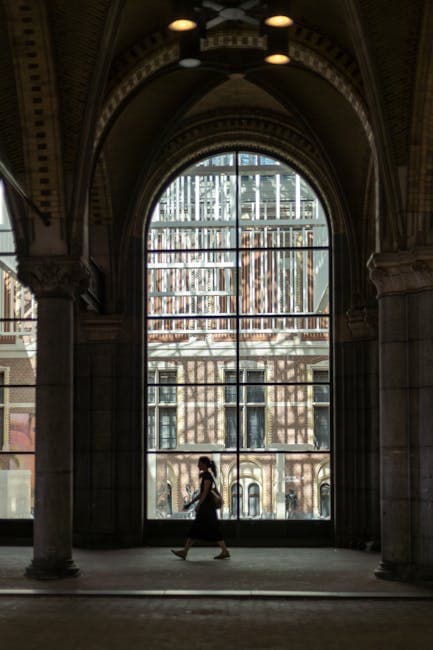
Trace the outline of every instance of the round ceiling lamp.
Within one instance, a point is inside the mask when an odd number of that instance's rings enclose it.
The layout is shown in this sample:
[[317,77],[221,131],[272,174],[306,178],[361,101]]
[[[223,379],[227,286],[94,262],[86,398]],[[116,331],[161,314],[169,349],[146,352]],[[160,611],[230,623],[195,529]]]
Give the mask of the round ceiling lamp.
[[168,29],[175,32],[187,32],[195,29],[199,26],[197,20],[192,3],[187,0],[178,0],[174,3],[177,7],[173,10],[170,22],[168,25]]
[[288,54],[289,41],[287,28],[275,27],[267,27],[266,31],[267,43],[265,54],[265,61],[270,64],[275,65],[284,65],[290,63],[290,58]]
[[278,0],[272,0],[267,3],[268,6],[265,12],[264,21],[266,26],[278,28],[286,28],[292,26],[294,21],[289,14],[289,3]]

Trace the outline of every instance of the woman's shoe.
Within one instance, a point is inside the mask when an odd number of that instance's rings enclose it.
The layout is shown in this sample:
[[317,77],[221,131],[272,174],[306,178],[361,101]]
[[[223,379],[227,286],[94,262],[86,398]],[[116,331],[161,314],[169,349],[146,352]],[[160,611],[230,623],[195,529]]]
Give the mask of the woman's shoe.
[[180,550],[175,550],[171,549],[171,552],[176,556],[184,560],[186,560],[186,554],[184,551]]
[[227,559],[230,558],[230,553],[227,551],[223,551],[225,552],[222,552],[218,555],[214,557],[214,559],[219,560]]

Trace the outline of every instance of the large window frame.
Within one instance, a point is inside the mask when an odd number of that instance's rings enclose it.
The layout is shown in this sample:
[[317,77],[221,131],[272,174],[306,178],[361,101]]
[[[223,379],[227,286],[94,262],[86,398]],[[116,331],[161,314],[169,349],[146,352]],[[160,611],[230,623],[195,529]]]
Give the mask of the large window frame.
[[[294,224],[290,241],[279,249],[274,245],[256,245],[246,229],[242,230],[242,220],[248,221],[248,209],[252,212],[258,223],[272,222],[274,227],[277,219],[294,222],[299,213],[307,214],[312,201],[301,199],[297,185],[295,200],[289,192],[279,187],[283,182],[275,173],[275,161],[255,152],[222,152],[221,156],[221,169],[227,164],[230,154],[235,156],[235,182],[232,186],[236,216],[234,225],[220,249],[200,248],[193,239],[190,248],[176,247],[175,239],[166,239],[165,244],[155,251],[145,246],[145,285],[148,289],[146,300],[146,341],[154,323],[158,320],[161,336],[170,331],[181,341],[191,327],[193,333],[205,324],[210,336],[217,330],[215,323],[226,323],[236,335],[236,349],[234,363],[224,367],[222,373],[206,386],[215,388],[222,403],[223,423],[222,447],[211,449],[207,445],[177,449],[147,449],[148,456],[182,453],[205,454],[224,460],[224,455],[234,452],[237,480],[230,482],[225,476],[225,500],[233,511],[233,499],[237,498],[237,521],[246,517],[245,506],[241,506],[241,489],[233,492],[233,485],[241,485],[243,463],[251,452],[255,458],[264,458],[272,451],[276,465],[287,462],[287,456],[303,460],[306,449],[285,448],[284,443],[269,443],[268,429],[272,420],[270,407],[282,385],[288,390],[293,388],[310,395],[304,402],[309,404],[308,428],[311,434],[309,439],[314,440],[316,427],[314,414],[325,407],[329,415],[329,445],[325,450],[313,443],[307,454],[312,458],[320,452],[318,463],[326,455],[332,465],[332,398],[326,404],[315,401],[315,396],[325,385],[328,396],[332,396],[332,342],[330,286],[332,258],[328,223],[328,240],[325,245],[314,245],[312,235]],[[240,340],[243,327],[260,319],[266,332],[273,332],[279,322],[288,323],[288,327],[324,327],[328,334],[328,380],[311,376],[302,380],[289,378],[284,381],[268,375],[266,369],[244,367]],[[179,272],[180,294],[172,297],[147,283],[153,265],[149,260],[153,252],[157,255],[191,254],[203,252],[203,258],[216,267],[218,255],[223,255],[222,260],[231,258],[235,276],[236,290],[232,299],[222,296],[224,285],[205,296],[204,286],[209,276],[197,270],[193,275],[195,298],[191,301],[192,313],[185,312],[184,280]],[[267,264],[266,258],[275,250],[288,251],[287,259],[293,258],[295,264],[287,270],[292,289],[290,294],[282,292],[281,304],[290,304],[290,310],[265,312],[259,293],[255,296],[258,311],[253,314],[243,312],[240,279],[243,268],[254,263],[251,259],[254,253],[260,264]],[[300,505],[299,488],[295,485],[299,478],[286,470],[284,476],[285,487],[281,506],[285,520],[299,518]],[[311,283],[311,268],[327,263],[328,312],[315,308]],[[263,441],[249,441],[247,434],[248,411],[259,408],[263,416],[259,423]],[[268,160],[269,172],[260,178],[245,166],[241,168],[240,161],[245,154],[245,161],[252,155]],[[260,191],[273,191],[278,186],[279,197],[270,214],[269,205],[261,206]],[[171,301],[176,303],[177,313],[155,315],[155,306],[158,301],[162,309]],[[193,385],[188,377],[180,376],[177,384],[180,392]],[[265,488],[260,485],[258,510],[266,517],[270,517],[262,503]],[[263,399],[256,402],[248,399],[248,392],[262,390]],[[321,515],[320,494],[317,494],[315,505],[318,520]],[[197,187],[195,185],[195,206],[192,212],[198,221]],[[254,372],[263,373],[263,380],[255,382],[252,376]],[[227,385],[236,397],[235,402],[227,398]],[[227,414],[231,408],[232,424],[228,434]],[[288,172],[284,178],[285,188],[292,177]],[[228,266],[219,275],[228,278]],[[247,199],[242,202],[241,193],[245,190]],[[187,194],[186,184],[178,191]],[[171,280],[165,277],[165,289]],[[234,306],[234,313],[230,312],[229,305]],[[194,386],[201,388],[197,381]]]

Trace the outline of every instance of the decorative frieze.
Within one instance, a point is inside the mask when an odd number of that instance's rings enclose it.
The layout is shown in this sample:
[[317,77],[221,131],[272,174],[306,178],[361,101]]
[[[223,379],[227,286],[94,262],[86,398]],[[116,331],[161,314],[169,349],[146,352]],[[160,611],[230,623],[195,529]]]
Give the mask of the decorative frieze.
[[410,250],[387,253],[377,253],[372,255],[368,262],[371,280],[375,284],[378,298],[384,295],[415,292],[433,288],[433,247],[423,247]]

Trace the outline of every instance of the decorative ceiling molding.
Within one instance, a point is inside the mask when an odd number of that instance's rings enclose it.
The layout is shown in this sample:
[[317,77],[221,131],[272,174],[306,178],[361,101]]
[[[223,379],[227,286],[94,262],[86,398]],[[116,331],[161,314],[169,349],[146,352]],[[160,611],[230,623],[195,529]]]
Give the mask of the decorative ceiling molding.
[[[338,59],[338,47],[330,48],[327,40],[323,52],[319,52],[318,49],[293,39],[289,47],[289,53],[292,60],[324,78],[348,101],[357,115],[363,127],[370,145],[374,152],[374,139],[367,108],[361,92],[357,70],[353,60],[340,56],[340,64],[336,65],[332,59]],[[138,61],[111,91],[103,107],[97,127],[94,145],[95,149],[99,146],[115,114],[131,95],[153,75],[166,67],[174,65],[179,57],[179,49],[177,41],[164,44],[148,53],[143,53],[143,58]],[[220,30],[216,32],[212,32],[204,42],[203,49],[208,51],[216,49],[264,48],[264,38],[249,30],[233,32]],[[342,61],[347,61],[347,66],[341,72]]]
[[294,124],[289,123],[278,115],[268,115],[264,118],[262,113],[255,114],[251,111],[239,112],[235,113],[203,115],[186,124],[176,135],[162,147],[153,161],[151,173],[145,176],[142,180],[134,211],[137,223],[143,222],[143,215],[148,215],[163,190],[182,169],[199,160],[225,150],[245,149],[258,151],[270,156],[274,156],[286,164],[293,167],[309,181],[319,194],[327,212],[333,219],[332,227],[334,232],[344,231],[342,203],[334,180],[331,175],[330,168],[319,147]]
[[[51,253],[62,253],[66,252],[65,213],[65,201],[63,179],[63,171],[59,116],[59,109],[48,19],[45,4],[41,2],[20,3],[9,0],[4,4],[9,21],[10,37],[14,44],[13,55],[22,130],[26,134],[24,155],[26,172],[25,188],[32,201],[51,223],[49,248]],[[33,229],[46,228],[39,219],[29,212],[28,221]]]
[[[123,284],[128,276],[129,257],[127,252],[132,241],[142,241],[144,224],[151,214],[154,206],[167,185],[184,169],[202,159],[229,150],[243,149],[252,150],[274,157],[296,170],[306,178],[320,198],[329,217],[331,229],[334,235],[346,232],[349,227],[348,216],[338,184],[332,173],[332,168],[319,147],[295,125],[278,115],[254,114],[250,111],[243,113],[238,111],[230,114],[215,113],[204,115],[184,125],[174,138],[166,143],[152,160],[152,170],[143,175],[138,184],[136,196],[131,209],[126,215],[118,251],[119,267],[117,276],[121,285],[116,290],[119,296],[125,295]],[[356,255],[348,255],[352,264]]]

